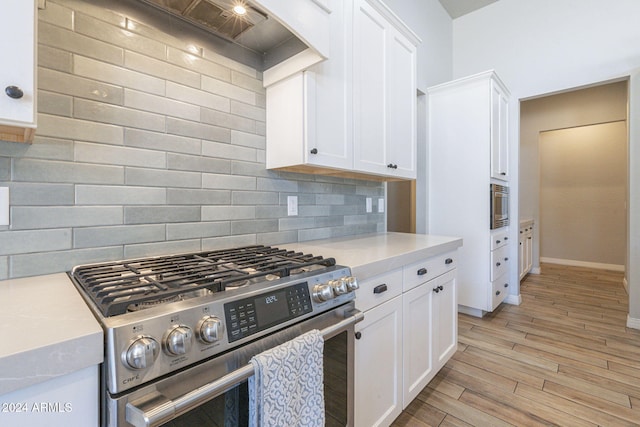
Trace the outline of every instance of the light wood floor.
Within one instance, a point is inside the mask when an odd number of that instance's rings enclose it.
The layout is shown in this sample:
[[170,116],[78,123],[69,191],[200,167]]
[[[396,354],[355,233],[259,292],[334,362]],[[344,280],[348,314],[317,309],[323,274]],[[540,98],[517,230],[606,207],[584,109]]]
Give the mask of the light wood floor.
[[503,304],[494,312],[481,319],[459,314],[459,347],[457,352],[436,377],[406,409],[392,426],[550,426],[640,426],[640,331],[626,328],[628,298],[622,283],[623,273],[600,270],[544,264],[541,275],[528,275],[521,284],[522,304],[517,306]]

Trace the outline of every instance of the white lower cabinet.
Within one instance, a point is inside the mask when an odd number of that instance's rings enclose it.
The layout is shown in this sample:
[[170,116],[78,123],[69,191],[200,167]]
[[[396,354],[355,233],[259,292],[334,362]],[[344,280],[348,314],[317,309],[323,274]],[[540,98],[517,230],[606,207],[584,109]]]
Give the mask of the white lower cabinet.
[[429,258],[363,281],[356,297],[356,306],[365,313],[365,319],[356,326],[355,367],[355,425],[359,427],[388,426],[424,388],[457,349],[457,314],[456,251]]
[[364,427],[387,426],[402,412],[402,311],[403,299],[399,296],[366,312],[364,320],[355,326],[359,337],[356,344],[355,383],[355,425]]
[[96,427],[100,424],[99,391],[99,365],[93,365],[71,373],[53,378],[47,381],[29,386],[0,396],[0,425],[5,426],[36,427],[64,427],[73,426]]
[[525,225],[521,225],[519,232],[519,279],[522,280],[526,274],[530,272],[532,268],[533,254],[533,221],[525,222]]

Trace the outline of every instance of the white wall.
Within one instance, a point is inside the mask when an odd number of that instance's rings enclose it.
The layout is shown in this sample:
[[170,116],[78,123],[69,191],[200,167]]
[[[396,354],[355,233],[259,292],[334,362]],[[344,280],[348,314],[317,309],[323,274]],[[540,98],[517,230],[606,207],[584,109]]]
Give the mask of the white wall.
[[[627,120],[628,80],[531,99],[520,103],[519,144],[520,155],[519,174],[519,210],[521,219],[532,219],[540,226],[540,178],[539,145],[540,133],[544,131],[577,127],[610,122]],[[537,225],[534,229],[533,265],[534,270],[539,270],[539,247],[541,227]]]
[[540,236],[540,256],[543,262],[588,266],[622,271],[626,260],[626,239],[627,131],[626,120],[593,125],[547,131],[540,134],[540,220],[537,228]]
[[[424,94],[428,87],[448,81],[452,79],[452,58],[453,46],[452,31],[453,25],[450,17],[438,0],[383,0],[421,39],[422,43],[418,46],[417,71],[417,89]],[[427,191],[427,133],[426,129],[428,117],[426,95],[421,95],[418,99],[417,114],[418,118],[417,149],[416,212],[416,232],[425,233],[428,228],[427,207],[428,196]]]
[[[637,21],[640,14],[640,0],[502,0],[453,21],[453,76],[459,77],[494,68],[512,92],[511,115],[512,167],[517,167],[519,154],[518,137],[519,100],[530,97],[604,81],[629,75],[640,66],[640,26]],[[629,250],[627,268],[630,296],[629,324],[640,326],[640,282],[640,180],[640,157],[634,155],[640,142],[639,119],[631,115],[630,128],[630,195]],[[639,93],[640,76],[631,78],[630,92]],[[511,182],[517,200],[518,177]],[[637,100],[631,95],[631,112],[638,108],[634,104]],[[513,203],[512,212],[517,216],[517,204]]]

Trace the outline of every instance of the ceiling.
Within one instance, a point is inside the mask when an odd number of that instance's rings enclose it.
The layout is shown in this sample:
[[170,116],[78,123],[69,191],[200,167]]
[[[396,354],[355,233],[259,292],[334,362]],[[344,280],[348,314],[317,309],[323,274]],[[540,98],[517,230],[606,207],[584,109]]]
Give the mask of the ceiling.
[[486,6],[498,0],[439,0],[442,5],[453,19],[469,13]]

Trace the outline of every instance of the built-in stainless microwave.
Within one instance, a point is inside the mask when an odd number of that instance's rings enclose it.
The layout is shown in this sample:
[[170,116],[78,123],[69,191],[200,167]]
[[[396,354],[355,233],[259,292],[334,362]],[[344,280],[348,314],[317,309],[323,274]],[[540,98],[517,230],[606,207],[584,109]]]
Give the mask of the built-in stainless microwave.
[[491,209],[490,216],[490,230],[501,228],[509,225],[509,190],[507,186],[495,184],[490,184],[490,205]]

